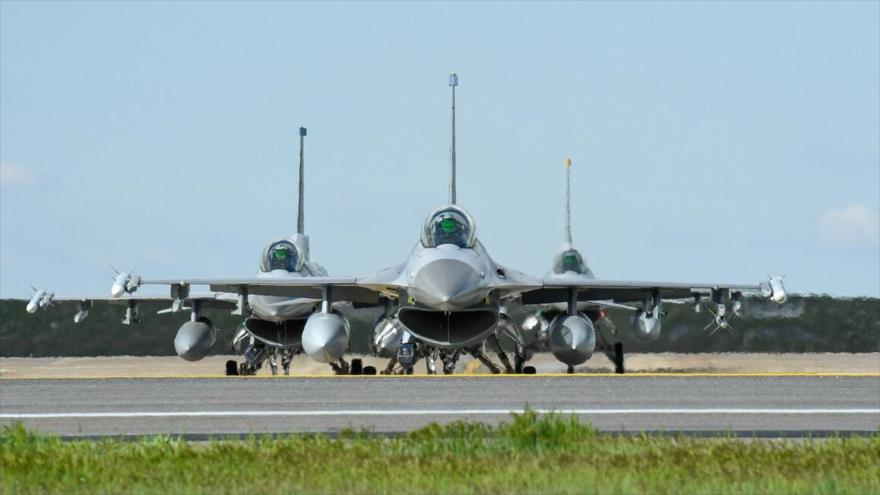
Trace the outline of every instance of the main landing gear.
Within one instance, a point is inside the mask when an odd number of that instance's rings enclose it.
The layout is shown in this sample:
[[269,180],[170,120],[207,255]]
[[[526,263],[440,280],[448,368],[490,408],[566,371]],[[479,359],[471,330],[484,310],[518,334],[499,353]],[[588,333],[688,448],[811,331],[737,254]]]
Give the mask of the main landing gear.
[[349,363],[342,358],[340,358],[335,362],[331,362],[330,365],[336,375],[348,375],[350,372],[350,367]]
[[372,366],[363,366],[363,360],[359,358],[352,359],[350,363],[346,362],[343,358],[341,358],[335,362],[330,364],[336,375],[376,375],[376,368]]
[[613,360],[615,367],[615,373],[620,374],[625,374],[623,344],[619,342],[614,344],[614,351]]
[[290,375],[291,366],[293,357],[300,352],[290,349],[267,349],[262,346],[251,345],[245,353],[245,360],[239,364],[234,360],[228,360],[225,365],[225,374],[228,376],[250,376],[254,375],[261,369],[264,362],[268,361],[272,375],[278,375],[278,355],[280,352],[281,370],[285,376]]
[[358,358],[354,358],[351,362],[349,372],[348,374],[353,375],[376,375],[376,368],[372,366],[364,366],[362,359]]
[[235,360],[227,360],[225,367],[225,376],[235,376],[239,375],[238,365]]

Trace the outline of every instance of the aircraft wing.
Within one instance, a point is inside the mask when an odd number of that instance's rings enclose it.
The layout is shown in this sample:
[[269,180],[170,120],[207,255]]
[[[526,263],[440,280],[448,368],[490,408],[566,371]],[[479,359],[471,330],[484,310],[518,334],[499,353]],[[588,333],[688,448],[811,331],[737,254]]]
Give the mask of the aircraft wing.
[[142,302],[166,302],[171,304],[170,308],[158,311],[159,314],[188,310],[195,306],[204,309],[228,309],[237,307],[237,297],[227,294],[187,294],[182,297],[147,295],[141,296],[126,294],[119,297],[107,296],[57,296],[40,292],[28,301],[27,312],[33,313],[40,309],[44,309],[57,302],[78,302],[76,313],[74,315],[74,322],[78,323],[87,317],[94,302],[127,305],[126,314],[122,324],[129,324],[138,321],[137,310],[138,304]]
[[[592,307],[609,308],[621,309],[629,311],[638,311],[639,308],[635,306],[622,304],[606,300],[602,301],[590,300],[585,301],[579,301],[578,305],[579,311],[582,311]],[[558,311],[563,312],[567,310],[567,302],[557,302],[553,303],[547,303],[535,305],[529,305],[528,309],[537,309],[543,312],[548,311]]]
[[501,298],[506,299],[514,298],[526,292],[542,288],[542,280],[537,278],[516,270],[499,265],[497,265],[498,270],[495,275],[495,279],[491,285],[494,290],[498,290],[501,294]]
[[[127,294],[120,297],[104,296],[56,296],[52,298],[52,302],[79,302],[83,303],[92,302],[104,302],[112,304],[125,304],[145,302],[170,302],[174,301],[174,297],[155,295],[133,295]],[[181,299],[185,305],[190,306],[195,300],[200,303],[202,308],[219,309],[233,308],[236,304],[236,299],[226,294],[212,293],[207,293],[203,294],[193,294]]]
[[172,298],[184,287],[195,285],[208,285],[213,292],[241,295],[260,295],[309,298],[318,300],[322,299],[324,290],[330,289],[332,301],[344,301],[367,305],[378,305],[380,296],[396,297],[396,289],[392,286],[375,279],[360,280],[356,277],[301,277],[289,279],[271,279],[255,278],[202,279],[160,280],[143,280],[140,285],[166,285],[171,287]]
[[540,304],[567,301],[571,290],[576,290],[578,301],[606,301],[621,303],[642,301],[656,296],[665,299],[680,299],[709,294],[720,291],[725,292],[758,292],[777,302],[783,302],[786,298],[780,277],[773,277],[770,281],[752,285],[746,284],[656,282],[646,281],[621,281],[597,279],[544,279],[541,288],[523,293],[523,304]]

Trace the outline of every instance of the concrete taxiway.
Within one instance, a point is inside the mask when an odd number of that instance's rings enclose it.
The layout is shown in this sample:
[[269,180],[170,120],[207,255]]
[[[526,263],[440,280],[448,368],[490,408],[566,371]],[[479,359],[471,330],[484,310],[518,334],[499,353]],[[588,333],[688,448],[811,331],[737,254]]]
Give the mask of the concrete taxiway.
[[30,428],[67,435],[220,434],[308,432],[334,432],[346,427],[367,428],[377,432],[405,432],[432,422],[446,422],[465,419],[496,423],[525,408],[574,414],[605,431],[700,431],[877,432],[880,427],[880,374],[781,375],[752,373],[717,375],[665,375],[661,374],[544,376],[356,377],[200,378],[0,379],[0,425],[21,421]]

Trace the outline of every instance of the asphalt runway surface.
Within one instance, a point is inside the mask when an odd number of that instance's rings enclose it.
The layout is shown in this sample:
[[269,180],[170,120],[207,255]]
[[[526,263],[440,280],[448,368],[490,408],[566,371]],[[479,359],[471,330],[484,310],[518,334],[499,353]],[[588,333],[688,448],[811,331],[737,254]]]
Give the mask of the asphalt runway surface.
[[511,413],[527,408],[573,414],[605,431],[633,431],[710,433],[730,431],[755,433],[780,432],[784,437],[834,432],[877,432],[880,428],[880,376],[875,374],[805,375],[744,374],[740,375],[647,375],[499,376],[375,377],[182,378],[40,379],[0,379],[0,424],[5,425],[20,421],[30,428],[70,436],[174,434],[192,435],[237,435],[253,433],[336,432],[346,427],[368,428],[377,433],[405,432],[429,423],[468,419],[491,423],[509,420]]

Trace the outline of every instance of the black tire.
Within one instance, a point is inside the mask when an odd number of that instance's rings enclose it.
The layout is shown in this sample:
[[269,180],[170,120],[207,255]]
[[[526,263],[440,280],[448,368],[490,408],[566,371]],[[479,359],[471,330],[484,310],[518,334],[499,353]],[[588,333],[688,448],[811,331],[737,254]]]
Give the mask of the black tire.
[[405,368],[405,374],[408,375],[412,375],[414,372],[414,368],[412,367],[409,367]]
[[375,367],[371,366],[364,366],[363,369],[363,375],[375,375],[377,374],[377,370]]
[[625,374],[623,344],[619,342],[614,344],[614,354],[615,374]]
[[354,375],[359,375],[363,374],[364,369],[362,359],[356,358],[351,361],[349,374]]
[[234,360],[227,360],[225,367],[225,372],[226,376],[238,376],[239,374],[237,362]]
[[522,374],[531,375],[537,374],[536,373],[536,368],[533,366],[524,366],[522,369]]

